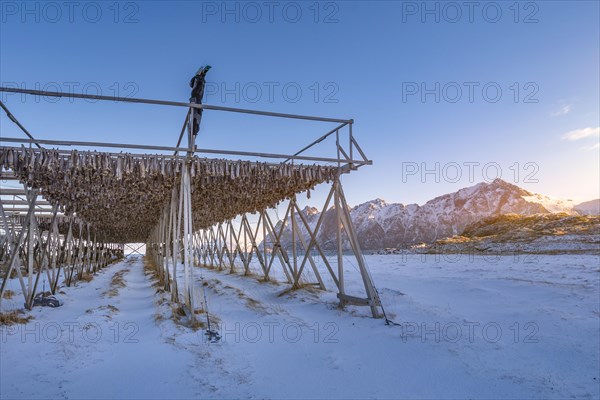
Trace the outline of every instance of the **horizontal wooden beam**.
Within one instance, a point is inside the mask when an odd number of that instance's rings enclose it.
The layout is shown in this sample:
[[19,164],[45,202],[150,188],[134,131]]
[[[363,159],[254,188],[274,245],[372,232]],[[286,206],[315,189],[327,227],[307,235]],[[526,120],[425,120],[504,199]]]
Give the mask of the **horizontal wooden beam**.
[[[29,203],[28,201],[24,200],[7,200],[0,198],[0,204],[5,205],[28,205]],[[36,200],[36,206],[46,206],[51,205],[49,202],[45,201]]]
[[[189,152],[188,148],[181,148],[162,146],[143,145],[118,143],[96,142],[74,141],[49,140],[37,139],[35,141],[26,139],[16,138],[8,138],[0,137],[0,142],[19,143],[36,143],[63,146],[103,147],[108,148],[121,148],[140,149],[160,151],[174,151]],[[252,152],[225,150],[196,148],[193,153],[198,153],[252,157],[282,159],[291,159],[303,161],[323,162],[332,163],[350,163],[360,165],[370,165],[373,161],[353,160],[321,157],[299,156],[271,153]]]
[[[45,211],[45,209],[42,214],[37,214],[37,211],[35,214],[35,218],[37,219],[46,218],[51,219],[54,215],[50,213],[47,213],[52,210]],[[24,211],[11,212],[11,210],[6,210],[4,211],[8,214],[7,215],[17,216],[21,216],[26,217],[28,213]],[[61,214],[57,217],[62,217],[66,218],[67,217]]]
[[27,192],[23,189],[5,188],[1,188],[0,186],[0,195],[14,195],[23,196],[27,195]]
[[193,103],[137,98],[83,94],[62,92],[55,92],[27,89],[7,87],[0,87],[0,92],[16,93],[49,97],[60,97],[86,99],[108,101],[160,105],[193,108],[208,110],[222,111],[238,113],[242,113],[275,117],[326,122],[345,123],[350,123],[352,120],[311,116],[255,110],[227,107]]
[[[29,208],[9,208],[5,207],[4,210],[4,211],[8,213],[15,212],[25,212],[29,211]],[[52,209],[50,208],[38,208],[36,203],[36,206],[34,210],[36,213],[39,212],[52,212]]]
[[372,301],[368,299],[355,297],[356,296],[352,296],[345,294],[338,293],[337,296],[340,300],[348,304],[356,305],[361,306],[368,306],[372,305]]

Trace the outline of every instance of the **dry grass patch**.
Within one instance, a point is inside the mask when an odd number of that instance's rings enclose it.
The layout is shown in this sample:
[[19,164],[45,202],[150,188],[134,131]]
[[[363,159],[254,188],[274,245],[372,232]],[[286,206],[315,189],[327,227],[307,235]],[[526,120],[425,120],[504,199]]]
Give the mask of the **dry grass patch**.
[[103,316],[110,320],[112,319],[112,314],[118,313],[119,309],[116,307],[110,304],[106,305],[95,308],[89,309],[85,311],[88,314],[93,314],[97,312],[108,311],[107,313],[103,314]]
[[104,306],[100,308],[105,308],[109,310],[111,312],[115,313],[119,312],[119,309],[117,307],[110,304],[106,305],[108,306]]
[[[10,279],[15,279],[17,276],[18,278],[17,272],[17,268],[20,268],[18,267],[14,267],[10,273]],[[4,264],[0,269],[0,273],[4,276],[4,275],[8,269],[8,264]],[[25,271],[21,271],[22,274],[25,274]]]
[[10,290],[6,290],[3,295],[3,298],[6,299],[12,299],[14,297],[15,293],[14,291]]
[[126,287],[125,281],[124,279],[124,275],[129,272],[129,269],[124,269],[114,274],[111,280],[111,286],[114,287],[118,288],[122,288]]
[[193,330],[195,330],[204,329],[206,325],[201,321],[198,319],[188,320],[187,326]]
[[88,282],[92,281],[93,279],[93,274],[83,273],[85,274],[80,275],[79,277],[79,281]]
[[117,296],[120,288],[126,287],[126,283],[124,279],[125,274],[129,272],[129,269],[125,269],[120,271],[119,271],[114,274],[111,280],[110,287],[111,287],[105,294],[109,297],[113,297]]
[[246,297],[245,299],[247,307],[254,309],[258,309],[260,305],[261,306],[260,302],[252,298],[248,297]]
[[179,304],[175,304],[171,306],[172,312],[171,320],[176,324],[182,326],[189,328],[193,330],[204,329],[206,325],[205,323],[197,318],[190,318],[186,309],[183,305]]
[[[6,272],[8,269],[8,265],[7,263],[5,264],[0,264],[0,274],[3,276]],[[18,267],[16,267],[11,270],[10,279],[14,279],[18,277],[17,270]],[[24,274],[26,273],[24,271],[20,271]]]
[[33,316],[29,315],[25,315],[22,310],[16,310],[4,313],[0,313],[0,326],[9,326],[17,324],[25,324],[32,320]]
[[164,283],[160,280],[154,263],[148,257],[144,257],[143,261],[143,269],[146,276],[150,276],[153,281],[151,287],[156,289],[154,294],[161,294],[166,292],[164,288]]
[[184,305],[177,304],[176,305],[172,307],[173,315],[173,316],[180,317],[184,317],[186,316],[186,312],[184,307],[182,306]]
[[151,275],[156,278],[156,268],[154,264],[148,257],[144,257],[143,260],[143,269],[146,275]]

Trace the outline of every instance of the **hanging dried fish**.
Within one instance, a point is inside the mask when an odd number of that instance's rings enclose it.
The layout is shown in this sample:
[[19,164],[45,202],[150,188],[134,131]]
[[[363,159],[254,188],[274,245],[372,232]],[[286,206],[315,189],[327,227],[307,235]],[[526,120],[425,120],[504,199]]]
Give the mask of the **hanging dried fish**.
[[127,153],[116,154],[73,151],[67,153],[56,150],[0,147],[0,167],[14,171],[22,183],[41,189],[44,196],[51,204],[57,204],[64,212],[76,214],[81,220],[102,232],[103,238],[116,242],[144,242],[165,206],[169,204],[173,188],[179,191],[182,167],[187,166],[190,172],[192,188],[193,229],[207,228],[216,223],[232,219],[241,214],[261,211],[306,190],[309,199],[312,190],[317,184],[335,179],[337,172],[336,168],[313,165],[272,164],[220,159],[194,158],[189,160],[161,155],[133,156]]

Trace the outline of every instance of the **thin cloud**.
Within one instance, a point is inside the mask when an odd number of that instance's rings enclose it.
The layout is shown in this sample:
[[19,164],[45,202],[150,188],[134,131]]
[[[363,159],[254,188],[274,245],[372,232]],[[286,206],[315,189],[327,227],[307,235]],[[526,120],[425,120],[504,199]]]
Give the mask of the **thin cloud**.
[[595,143],[595,144],[590,146],[586,146],[581,149],[589,151],[593,150],[600,149],[600,141],[599,143]]
[[574,141],[589,137],[600,137],[600,127],[592,128],[593,127],[589,127],[570,131],[563,135],[562,139],[565,140]]
[[572,107],[571,105],[565,105],[559,110],[550,114],[554,117],[559,116],[565,115],[567,114],[571,111]]

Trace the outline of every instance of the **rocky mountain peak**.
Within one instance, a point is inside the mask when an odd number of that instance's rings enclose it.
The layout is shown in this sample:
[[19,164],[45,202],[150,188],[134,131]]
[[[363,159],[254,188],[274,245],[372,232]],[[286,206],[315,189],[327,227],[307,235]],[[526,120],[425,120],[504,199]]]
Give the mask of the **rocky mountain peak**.
[[[419,243],[431,243],[437,240],[461,234],[466,227],[487,218],[511,213],[525,216],[537,214],[557,213],[578,214],[572,201],[559,199],[530,192],[516,185],[497,178],[493,182],[484,182],[437,197],[420,206],[416,204],[403,205],[397,203],[391,204],[379,198],[363,203],[351,209],[350,214],[362,248],[373,250],[389,247],[398,247]],[[325,212],[322,228],[318,234],[321,243],[334,243],[336,228],[335,210],[331,208]],[[321,213],[314,207],[306,207],[303,212],[310,216],[309,223],[314,227]],[[582,204],[581,209],[593,209],[598,207],[597,203]]]
[[316,207],[306,206],[303,210],[302,208],[302,213],[307,216],[311,216],[316,215],[320,213],[318,209]]

